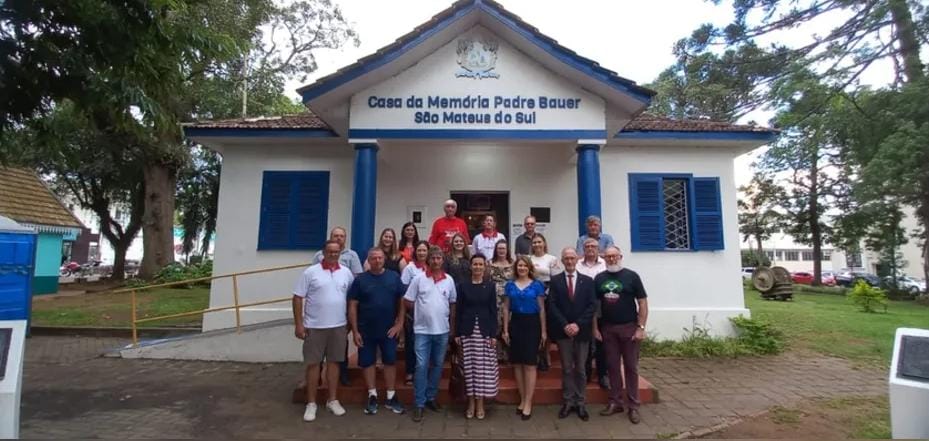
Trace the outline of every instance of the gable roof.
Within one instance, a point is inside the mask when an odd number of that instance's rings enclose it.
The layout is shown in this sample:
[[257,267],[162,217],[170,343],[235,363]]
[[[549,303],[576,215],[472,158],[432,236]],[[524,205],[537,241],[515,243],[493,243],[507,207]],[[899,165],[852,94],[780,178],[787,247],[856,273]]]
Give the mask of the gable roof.
[[34,172],[22,168],[0,167],[0,194],[0,214],[23,224],[29,224],[78,228],[84,227],[78,219],[68,210],[64,206]]
[[[336,136],[325,122],[311,112],[264,118],[238,118],[190,123],[184,124],[184,132],[189,136],[207,135],[218,136],[220,132],[237,131],[307,131],[315,130],[328,132],[332,137]],[[774,135],[776,130],[754,125],[737,124],[703,119],[674,119],[643,112],[634,118],[617,136],[621,138],[624,134],[645,133],[710,133],[757,134]]]
[[546,52],[569,66],[635,98],[644,104],[648,104],[656,92],[636,84],[636,82],[620,76],[615,72],[559,44],[556,40],[541,33],[539,29],[529,24],[493,0],[459,0],[410,32],[372,54],[298,89],[305,103],[326,93],[358,77],[387,64],[415,47],[454,22],[475,10],[480,10],[501,21],[511,29],[534,43]]

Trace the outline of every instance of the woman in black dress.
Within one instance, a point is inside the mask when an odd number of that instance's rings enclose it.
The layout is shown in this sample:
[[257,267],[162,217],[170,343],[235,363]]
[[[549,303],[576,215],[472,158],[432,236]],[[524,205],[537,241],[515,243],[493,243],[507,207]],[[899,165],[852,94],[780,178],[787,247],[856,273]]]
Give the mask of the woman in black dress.
[[497,396],[499,376],[496,350],[497,318],[496,292],[494,283],[483,276],[486,270],[486,259],[481,255],[475,255],[470,258],[469,279],[460,281],[457,286],[455,342],[462,348],[466,394],[468,398],[468,406],[465,418],[485,419],[484,399]]

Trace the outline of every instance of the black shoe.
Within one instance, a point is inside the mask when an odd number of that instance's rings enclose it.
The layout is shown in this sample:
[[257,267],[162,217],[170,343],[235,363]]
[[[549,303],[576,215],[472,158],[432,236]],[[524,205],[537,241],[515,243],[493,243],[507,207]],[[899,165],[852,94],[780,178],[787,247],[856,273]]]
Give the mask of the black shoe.
[[558,416],[559,419],[562,419],[567,418],[574,409],[574,407],[566,404],[564,404],[559,411]]
[[582,421],[588,421],[589,419],[589,414],[585,406],[582,405],[577,407],[577,413],[579,417]]
[[601,411],[600,414],[602,416],[609,416],[620,413],[623,413],[624,410],[622,406],[616,405],[618,404],[609,403],[606,408]]
[[537,366],[538,371],[542,372],[546,372],[548,371],[550,367],[548,362],[544,357],[540,357],[540,359]]
[[604,390],[609,390],[610,388],[609,378],[605,376],[600,376],[599,379],[599,387]]
[[632,424],[639,424],[641,420],[639,413],[637,409],[629,409],[628,413],[628,417],[629,419]]
[[413,410],[412,415],[412,420],[415,422],[421,422],[423,419],[423,412],[424,412],[423,408],[419,407],[418,407]]
[[430,400],[425,403],[425,407],[435,412],[440,412],[442,411],[442,407],[437,401],[433,400]]
[[530,420],[532,415],[530,414],[521,413],[521,419],[524,421]]
[[345,371],[340,372],[340,376],[339,381],[342,386],[349,387],[351,386],[351,383],[348,372],[347,370]]

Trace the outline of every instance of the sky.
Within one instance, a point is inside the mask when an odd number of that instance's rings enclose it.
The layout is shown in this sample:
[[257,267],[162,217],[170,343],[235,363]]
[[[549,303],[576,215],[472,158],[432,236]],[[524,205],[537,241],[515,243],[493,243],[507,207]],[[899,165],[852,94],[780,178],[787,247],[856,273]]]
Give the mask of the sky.
[[[672,48],[676,41],[687,36],[701,24],[709,22],[720,25],[731,22],[733,16],[730,1],[722,1],[718,6],[709,1],[695,0],[498,0],[503,6],[563,45],[615,72],[640,84],[648,83],[674,62]],[[372,53],[413,29],[452,4],[453,0],[335,0],[341,7],[346,20],[352,23],[361,40],[359,47],[349,45],[337,50],[322,50],[315,54],[319,68],[304,81],[293,80],[287,84],[287,92],[297,99],[296,89]],[[837,23],[838,17],[826,17],[806,27],[771,37],[792,45],[808,41],[813,34],[824,35]],[[751,164],[763,148],[736,159],[736,185],[743,185],[751,179]],[[864,82],[874,84],[887,82],[887,66],[875,65],[863,78]],[[747,115],[741,122],[755,121],[764,125],[771,116],[771,112],[760,111]]]

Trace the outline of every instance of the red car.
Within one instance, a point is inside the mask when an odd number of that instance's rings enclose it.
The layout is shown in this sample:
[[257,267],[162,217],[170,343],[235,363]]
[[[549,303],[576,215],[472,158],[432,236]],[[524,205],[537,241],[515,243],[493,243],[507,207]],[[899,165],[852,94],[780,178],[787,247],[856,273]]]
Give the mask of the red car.
[[793,283],[811,285],[813,281],[813,274],[809,272],[793,272],[791,276]]

